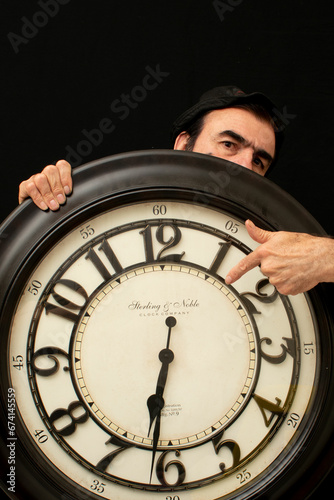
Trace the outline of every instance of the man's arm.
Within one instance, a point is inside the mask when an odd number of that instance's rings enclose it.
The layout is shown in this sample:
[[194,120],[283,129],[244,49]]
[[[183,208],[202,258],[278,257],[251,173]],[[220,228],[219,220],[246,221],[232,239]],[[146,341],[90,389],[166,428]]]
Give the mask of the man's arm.
[[257,266],[261,266],[262,273],[269,278],[270,282],[281,293],[287,295],[295,295],[309,290],[321,282],[334,282],[334,239],[327,237],[318,237],[307,234],[281,231],[273,232],[262,230],[248,220],[246,226],[248,234],[261,245],[244,258],[235,266],[231,269],[226,277],[226,284],[232,284],[247,272]]
[[49,165],[44,168],[42,172],[34,175],[25,181],[22,182],[19,187],[19,203],[21,204],[25,199],[30,197],[39,208],[46,211],[49,207],[52,210],[57,210],[60,205],[64,204],[66,200],[66,196],[72,192],[72,187],[71,166],[66,160],[60,160],[54,165]]

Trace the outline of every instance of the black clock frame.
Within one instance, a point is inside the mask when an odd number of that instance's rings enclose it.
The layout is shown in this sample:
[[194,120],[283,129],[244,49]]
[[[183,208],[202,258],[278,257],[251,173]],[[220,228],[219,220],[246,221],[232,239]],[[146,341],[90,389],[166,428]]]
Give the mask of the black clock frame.
[[[22,288],[39,258],[70,230],[98,214],[117,206],[141,200],[180,199],[219,209],[224,209],[239,219],[250,218],[265,229],[304,232],[325,236],[325,232],[310,214],[293,198],[269,180],[230,162],[201,154],[162,150],[134,152],[109,157],[89,163],[74,170],[74,195],[68,198],[66,205],[56,212],[42,212],[30,201],[26,201],[11,214],[0,227],[0,358],[1,402],[0,425],[1,436],[0,453],[2,475],[0,487],[7,491],[8,452],[7,441],[7,390],[10,383],[7,355],[8,334],[13,313]],[[322,381],[318,404],[310,424],[310,431],[305,433],[305,442],[296,451],[292,464],[286,464],[283,476],[266,485],[260,497],[251,487],[244,492],[242,497],[236,495],[229,498],[256,499],[278,499],[288,492],[291,499],[305,499],[315,489],[322,479],[332,468],[334,453],[334,391],[333,346],[334,320],[325,286],[319,285],[307,294],[316,312],[322,342],[321,376]],[[24,445],[30,443],[24,434],[24,426],[16,414],[17,436],[15,463],[17,492],[9,497],[15,499],[37,499],[55,500],[61,493],[57,484],[56,471],[51,468],[49,478],[42,472],[43,460],[37,456],[33,458]],[[84,498],[77,493],[72,492],[61,498],[67,499]],[[102,498],[92,493],[91,498]],[[54,491],[49,487],[52,482]]]

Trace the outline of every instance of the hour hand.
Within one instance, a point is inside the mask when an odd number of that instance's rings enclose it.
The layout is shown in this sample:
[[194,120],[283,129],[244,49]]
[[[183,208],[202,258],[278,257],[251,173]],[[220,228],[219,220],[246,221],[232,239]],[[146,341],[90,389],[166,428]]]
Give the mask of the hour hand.
[[154,420],[162,409],[165,403],[162,395],[166,384],[169,364],[173,361],[174,357],[173,352],[167,348],[162,350],[159,354],[159,358],[162,363],[158,378],[156,389],[156,393],[150,396],[147,401],[147,405],[149,410],[150,420],[148,435],[150,434],[151,427]]

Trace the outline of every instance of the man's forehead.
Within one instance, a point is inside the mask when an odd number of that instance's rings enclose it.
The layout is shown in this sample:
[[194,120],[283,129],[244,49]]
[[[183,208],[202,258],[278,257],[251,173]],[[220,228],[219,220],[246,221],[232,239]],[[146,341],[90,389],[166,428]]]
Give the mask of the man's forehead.
[[268,122],[263,119],[258,117],[251,111],[244,109],[230,107],[232,108],[227,108],[214,110],[207,113],[204,118],[203,130],[206,129],[210,129],[210,133],[220,135],[225,131],[231,130],[245,139],[245,140],[253,143],[256,142],[257,146],[261,145],[274,150],[275,148],[275,134],[273,126]]

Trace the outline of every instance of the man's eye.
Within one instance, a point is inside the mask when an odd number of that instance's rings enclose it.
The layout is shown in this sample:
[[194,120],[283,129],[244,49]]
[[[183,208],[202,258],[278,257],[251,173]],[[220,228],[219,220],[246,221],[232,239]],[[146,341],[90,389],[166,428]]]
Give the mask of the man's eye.
[[256,166],[261,168],[263,171],[265,167],[263,163],[260,158],[254,158],[253,161]]
[[233,146],[233,142],[229,141],[224,141],[221,143],[223,143],[225,147],[230,148]]

